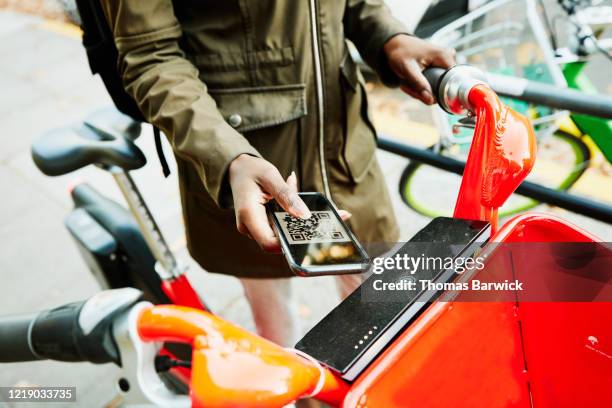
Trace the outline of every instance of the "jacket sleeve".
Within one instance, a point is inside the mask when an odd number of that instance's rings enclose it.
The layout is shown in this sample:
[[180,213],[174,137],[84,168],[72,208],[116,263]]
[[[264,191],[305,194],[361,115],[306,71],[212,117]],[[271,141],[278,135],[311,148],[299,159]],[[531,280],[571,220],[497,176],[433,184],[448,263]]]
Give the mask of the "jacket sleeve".
[[187,60],[177,41],[182,37],[181,27],[175,16],[171,0],[103,0],[102,4],[119,52],[118,65],[126,91],[134,98],[146,119],[166,134],[176,154],[194,164],[208,192],[218,205],[227,204],[228,189],[223,188],[226,171],[232,160],[242,153],[260,156],[244,137],[228,125],[218,110],[215,102],[208,93],[205,83],[199,79],[199,73],[195,66]]
[[399,80],[390,68],[383,47],[388,40],[398,34],[409,34],[407,28],[393,16],[383,0],[347,0],[343,23],[346,37],[353,42],[364,59],[378,74],[385,84],[391,86],[399,86]]

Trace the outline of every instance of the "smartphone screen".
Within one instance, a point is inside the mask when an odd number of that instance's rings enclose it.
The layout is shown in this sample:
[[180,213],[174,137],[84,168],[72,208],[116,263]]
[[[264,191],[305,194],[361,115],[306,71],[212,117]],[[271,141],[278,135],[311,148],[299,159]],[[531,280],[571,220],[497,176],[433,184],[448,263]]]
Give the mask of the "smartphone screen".
[[369,258],[354,236],[327,199],[321,193],[299,193],[300,196],[310,210],[313,215],[308,219],[301,219],[293,217],[286,212],[275,202],[270,202],[268,208],[269,214],[281,241],[281,245],[292,269],[299,274],[315,274],[354,273],[367,269],[369,262]]

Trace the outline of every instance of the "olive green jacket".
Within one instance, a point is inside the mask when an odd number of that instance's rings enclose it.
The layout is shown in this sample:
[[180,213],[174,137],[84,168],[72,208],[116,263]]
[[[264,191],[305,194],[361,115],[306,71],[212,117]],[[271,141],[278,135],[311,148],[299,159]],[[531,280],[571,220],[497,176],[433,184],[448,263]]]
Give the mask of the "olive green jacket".
[[369,119],[363,77],[348,51],[346,38],[353,42],[365,60],[390,84],[397,83],[383,54],[383,45],[391,36],[407,31],[389,12],[381,0],[102,0],[119,52],[118,65],[126,90],[136,101],[147,119],[167,135],[177,159],[188,246],[193,257],[208,271],[255,277],[287,276],[289,272],[282,256],[263,253],[256,244],[236,231],[227,178],[227,168],[233,159],[244,153],[263,157],[274,164],[285,177],[296,170],[301,190],[328,193],[337,206],[353,213],[351,227],[361,241],[369,243],[397,240],[397,229],[390,202],[375,154],[375,132]]

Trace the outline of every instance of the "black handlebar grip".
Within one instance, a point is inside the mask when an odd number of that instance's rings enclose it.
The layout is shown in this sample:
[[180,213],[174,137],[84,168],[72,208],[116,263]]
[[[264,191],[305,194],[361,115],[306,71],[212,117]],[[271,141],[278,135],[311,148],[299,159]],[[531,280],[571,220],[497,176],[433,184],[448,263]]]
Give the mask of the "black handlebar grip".
[[116,318],[129,310],[142,296],[142,292],[133,288],[122,288],[102,292],[83,302],[75,302],[29,316],[14,316],[0,317],[0,362],[14,362],[47,359],[71,362],[86,361],[97,364],[112,362],[121,365],[120,351],[113,337],[113,323]]
[[85,332],[80,322],[81,315],[84,305],[88,302],[74,302],[49,310],[41,312],[32,326],[30,341],[37,355],[43,358],[61,361],[72,362],[86,361],[97,364],[112,362],[119,364],[119,354],[111,333],[112,317],[115,315],[111,313],[107,319],[101,319],[99,324],[95,325],[92,331]]
[[69,362],[88,361],[83,356],[78,343],[80,339],[79,333],[78,316],[84,302],[77,302],[68,304],[49,310],[41,312],[34,323],[31,330],[31,342],[37,354],[43,358]]
[[423,74],[429,83],[432,89],[433,93],[437,100],[439,100],[439,96],[440,84],[442,78],[447,71],[447,69],[436,67],[432,67],[424,70]]
[[24,315],[0,317],[0,363],[32,361],[41,359],[33,352],[29,338],[30,328],[38,314],[31,314],[29,315]]
[[101,327],[100,333],[93,333],[88,336],[83,333],[78,321],[81,310],[85,302],[76,302],[28,316],[9,316],[0,318],[0,362],[19,362],[46,359],[71,362],[88,361],[95,363],[118,362],[118,356],[114,345],[108,337],[108,325]]

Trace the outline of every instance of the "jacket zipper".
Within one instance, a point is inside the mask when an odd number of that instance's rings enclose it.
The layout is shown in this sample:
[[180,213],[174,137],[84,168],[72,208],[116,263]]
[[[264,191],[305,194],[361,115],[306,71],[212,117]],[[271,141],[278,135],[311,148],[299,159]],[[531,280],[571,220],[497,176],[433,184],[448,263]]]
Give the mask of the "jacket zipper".
[[319,157],[324,193],[328,200],[332,201],[327,175],[327,170],[325,156],[324,131],[324,91],[322,77],[321,56],[320,51],[318,27],[317,23],[316,0],[309,0],[310,9],[311,31],[312,36],[313,52],[315,71],[315,81],[317,102],[318,138]]

